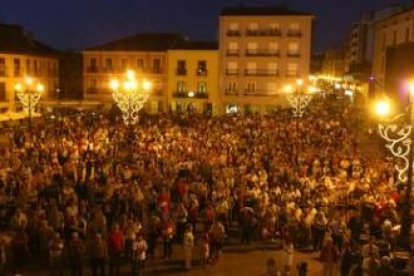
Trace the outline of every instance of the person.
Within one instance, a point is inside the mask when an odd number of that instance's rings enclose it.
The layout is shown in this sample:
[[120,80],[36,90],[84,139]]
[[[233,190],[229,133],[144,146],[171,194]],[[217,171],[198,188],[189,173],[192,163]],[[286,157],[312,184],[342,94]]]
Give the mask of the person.
[[79,237],[78,233],[73,231],[72,236],[72,237],[67,246],[67,251],[68,261],[70,272],[72,276],[82,276],[83,274],[83,267],[82,263],[85,250],[85,247],[83,242]]
[[190,224],[189,223],[186,227],[183,240],[184,254],[184,261],[186,270],[190,270],[192,266],[192,253],[194,245],[194,239],[192,225]]
[[370,237],[367,244],[365,244],[362,248],[362,255],[364,259],[371,257],[369,256],[374,256],[377,260],[380,257],[379,250],[378,246],[374,244],[374,237]]
[[28,236],[24,231],[23,229],[20,229],[15,235],[12,240],[12,244],[13,264],[13,269],[14,273],[18,274],[21,270],[23,265],[28,262],[29,255],[29,251],[28,244],[29,240]]
[[323,275],[326,276],[332,276],[336,275],[336,265],[339,259],[339,252],[338,248],[334,245],[333,240],[329,237],[326,241],[326,242],[321,251],[321,260],[323,264]]
[[201,264],[204,268],[207,264],[210,256],[210,242],[208,232],[205,232],[202,234],[200,248]]
[[6,273],[6,253],[6,243],[3,237],[0,236],[0,275],[5,275]]
[[54,233],[54,235],[52,239],[49,243],[49,264],[51,271],[51,275],[55,276],[59,276],[63,275],[63,262],[62,258],[64,246],[64,242],[63,241],[60,237],[60,233]]
[[291,238],[287,237],[285,242],[284,245],[284,257],[285,261],[284,262],[285,274],[290,275],[292,272],[293,263],[294,251],[294,246],[293,241]]
[[90,245],[90,258],[92,275],[95,276],[101,275],[105,275],[105,264],[108,257],[108,248],[106,242],[102,239],[102,235],[98,233],[97,233],[94,238]]
[[390,257],[386,256],[383,256],[380,261],[380,264],[376,273],[377,273],[378,276],[388,276],[396,274],[391,264],[391,260]]
[[319,211],[315,214],[314,220],[312,226],[312,234],[313,246],[313,250],[316,251],[321,249],[325,234],[326,230],[327,222],[327,220],[323,212]]
[[379,270],[380,266],[380,262],[379,260],[374,253],[370,253],[370,255],[366,258],[364,258],[362,266],[363,274],[363,276],[367,276],[376,275]]
[[211,247],[210,245],[211,251],[211,258],[216,260],[220,258],[222,249],[222,244],[225,233],[224,226],[217,220],[215,220],[212,225],[209,232],[210,242],[211,240]]
[[362,256],[358,250],[356,249],[357,245],[354,243],[349,243],[348,241],[344,243],[344,248],[341,254],[340,263],[340,275],[343,276],[348,276],[353,268],[357,266],[362,263]]
[[281,276],[281,274],[279,270],[277,269],[277,265],[275,259],[271,257],[266,262],[266,270],[265,275],[268,276]]
[[136,240],[134,240],[133,245],[132,264],[131,275],[136,276],[142,275],[142,272],[145,266],[146,256],[146,252],[148,248],[147,242],[146,242],[142,233],[138,233]]
[[120,268],[122,255],[124,248],[124,235],[120,228],[119,224],[115,222],[112,232],[110,232],[108,239],[109,261],[110,271],[110,275],[120,275]]
[[163,258],[166,259],[166,258],[170,259],[172,258],[173,250],[173,243],[174,231],[174,227],[172,221],[168,219],[164,224],[163,233]]

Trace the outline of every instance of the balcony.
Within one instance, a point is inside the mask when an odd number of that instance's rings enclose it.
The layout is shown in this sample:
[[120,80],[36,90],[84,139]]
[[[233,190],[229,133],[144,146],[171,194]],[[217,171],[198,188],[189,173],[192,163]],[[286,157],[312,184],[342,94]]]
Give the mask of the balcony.
[[231,76],[237,76],[239,73],[239,69],[226,69],[226,75]]
[[198,68],[196,71],[196,75],[201,77],[202,76],[207,76],[207,69],[203,68]]
[[228,30],[227,32],[227,36],[232,37],[237,37],[241,36],[241,32],[238,30]]
[[98,73],[98,67],[96,66],[90,66],[86,68],[86,72],[91,73]]
[[302,32],[299,30],[288,30],[287,34],[285,34],[289,37],[300,37],[302,36]]
[[280,51],[276,49],[247,49],[246,52],[246,56],[265,56],[263,57],[272,56],[280,56]]
[[226,89],[225,91],[225,95],[230,96],[237,96],[238,94],[238,90]]
[[198,91],[194,92],[194,95],[192,96],[189,95],[189,92],[185,91],[177,91],[173,93],[173,97],[176,98],[193,98],[202,99],[206,99],[208,98],[208,94],[205,90],[204,92]]
[[300,56],[300,52],[288,52],[286,53],[287,57],[292,58],[299,58]]
[[176,75],[179,76],[186,76],[187,74],[187,69],[185,68],[177,68],[176,71]]
[[248,76],[277,76],[279,75],[279,71],[276,69],[246,69],[245,71],[245,75]]
[[244,96],[265,97],[277,97],[278,95],[279,94],[275,94],[274,91],[267,89],[250,89],[248,88],[244,90]]
[[229,49],[226,51],[226,55],[229,56],[238,56],[239,54],[239,49]]
[[246,36],[254,37],[259,36],[281,36],[281,31],[278,29],[262,29],[260,30],[247,30],[246,32]]

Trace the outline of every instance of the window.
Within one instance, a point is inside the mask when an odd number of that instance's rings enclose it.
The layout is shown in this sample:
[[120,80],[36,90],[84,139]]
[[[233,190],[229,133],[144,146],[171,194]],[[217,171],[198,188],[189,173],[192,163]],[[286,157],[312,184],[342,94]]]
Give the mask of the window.
[[248,82],[246,86],[246,90],[245,92],[250,94],[251,93],[255,93],[256,91],[256,82],[252,81],[253,82]]
[[14,76],[16,77],[20,76],[21,72],[20,59],[14,59]]
[[228,62],[227,65],[227,70],[226,68],[227,74],[228,75],[237,75],[238,73],[238,66],[237,62]]
[[257,66],[256,62],[248,62],[247,65],[246,74],[249,75],[253,75],[257,73]]
[[257,43],[253,42],[249,42],[247,45],[247,52],[245,53],[252,55],[254,55],[258,53],[258,48],[257,50],[258,46]]
[[228,82],[226,86],[226,92],[229,94],[233,93],[237,93],[237,83],[234,81],[230,81],[232,82]]
[[271,52],[273,52],[278,53],[279,51],[279,44],[276,42],[272,42],[270,43],[269,44],[269,48]]
[[230,22],[229,27],[227,34],[229,36],[239,36],[240,34],[239,30],[239,26],[238,23],[231,23]]
[[5,76],[6,74],[5,58],[0,58],[0,76]]
[[121,60],[121,70],[126,70],[128,67],[128,60],[124,58],[122,59]]
[[258,23],[254,22],[255,23],[250,23],[248,27],[247,35],[257,35],[258,33]]
[[298,76],[298,64],[296,63],[288,63],[287,66],[287,76]]
[[203,81],[204,82],[198,82],[197,87],[197,93],[202,94],[208,93],[207,92],[207,83]]
[[144,71],[144,60],[142,58],[138,58],[140,59],[137,59],[137,69],[141,71]]
[[6,87],[5,82],[0,82],[0,101],[6,101]]
[[26,62],[26,74],[29,75],[31,74],[31,63],[30,59],[27,59]]
[[268,66],[268,74],[273,75],[277,75],[278,73],[278,64],[276,63],[269,63]]
[[273,35],[280,35],[280,24],[278,23],[272,23],[269,28],[270,30],[270,34]]
[[289,36],[300,36],[301,34],[300,26],[299,23],[295,22],[296,23],[290,23],[289,26],[287,34]]
[[197,63],[197,75],[199,76],[203,76],[207,75],[207,61],[203,60],[199,60]]
[[239,46],[237,42],[231,42],[228,44],[228,48],[227,53],[229,55],[238,55],[239,51]]
[[299,48],[299,43],[295,42],[293,42],[288,44],[288,56],[294,57],[299,56],[300,53]]
[[161,60],[162,59],[156,58],[154,59],[153,60],[153,73],[158,74],[162,73]]
[[38,60],[34,60],[34,75],[37,76],[39,72]]
[[90,66],[89,68],[89,72],[97,72],[97,59],[95,58],[90,58],[90,63],[89,61]]
[[97,80],[95,79],[91,79],[89,80],[89,84],[88,93],[91,94],[96,94],[97,92]]
[[184,60],[177,60],[177,75],[186,75],[187,73],[186,65],[186,61]]
[[178,81],[177,84],[177,92],[180,93],[180,92],[182,93],[187,91],[186,85],[184,81]]
[[110,58],[106,58],[105,62],[105,66],[106,70],[111,71],[113,70],[113,66],[112,59]]
[[267,92],[270,93],[275,94],[277,91],[277,84],[274,82],[269,82],[269,84],[268,82],[266,86],[267,88]]
[[408,26],[406,29],[406,33],[405,42],[409,42],[410,38],[410,29]]

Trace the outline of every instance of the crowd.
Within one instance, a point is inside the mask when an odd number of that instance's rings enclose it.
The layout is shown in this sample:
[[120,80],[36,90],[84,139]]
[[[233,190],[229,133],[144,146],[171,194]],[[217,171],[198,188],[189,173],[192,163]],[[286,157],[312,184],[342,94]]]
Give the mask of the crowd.
[[[393,160],[364,155],[359,143],[358,133],[345,113],[332,118],[326,114],[295,120],[273,115],[231,115],[212,118],[194,114],[145,116],[136,127],[125,127],[121,121],[102,114],[94,120],[79,116],[61,118],[50,124],[40,122],[31,130],[17,128],[9,133],[9,145],[0,149],[0,276],[9,271],[16,273],[35,260],[48,268],[52,275],[62,275],[65,266],[75,275],[82,275],[87,268],[94,275],[119,275],[126,262],[130,264],[128,274],[141,276],[148,261],[159,258],[171,259],[178,244],[182,249],[185,269],[191,270],[194,258],[200,258],[202,267],[212,264],[221,258],[223,245],[229,237],[229,229],[238,229],[241,244],[259,243],[265,245],[281,239],[285,257],[282,267],[278,270],[273,259],[269,261],[269,275],[288,274],[292,272],[294,250],[319,251],[325,275],[379,275],[393,275],[389,271],[414,269],[413,258],[396,256],[398,228],[401,222],[399,214],[404,192],[397,183]],[[306,275],[306,262],[299,270]]]

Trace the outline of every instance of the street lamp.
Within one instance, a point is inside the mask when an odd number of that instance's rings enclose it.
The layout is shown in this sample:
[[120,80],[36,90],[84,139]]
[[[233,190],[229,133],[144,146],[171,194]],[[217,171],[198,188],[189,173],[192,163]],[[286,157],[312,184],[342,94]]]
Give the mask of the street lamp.
[[[303,80],[299,78],[296,82],[296,89],[291,85],[287,85],[283,88],[286,94],[287,99],[289,103],[293,109],[293,116],[296,117],[302,117],[306,109],[312,98],[312,94],[304,92],[302,88],[303,84]],[[313,92],[310,88],[308,92]]]
[[36,104],[39,102],[41,95],[44,91],[44,86],[41,82],[30,77],[26,77],[23,82],[17,82],[14,87],[17,96],[19,100],[22,104],[24,109],[28,115],[28,123],[30,132],[32,124],[31,121],[32,113],[35,109]]
[[[402,247],[408,250],[411,249],[410,241],[411,227],[412,222],[411,213],[412,199],[413,165],[414,157],[412,144],[414,140],[414,130],[412,132],[414,120],[414,110],[412,104],[411,98],[414,92],[414,85],[410,85],[410,102],[408,107],[409,123],[401,119],[405,117],[405,114],[400,114],[390,120],[388,124],[379,124],[379,134],[386,142],[386,148],[390,150],[391,154],[399,160],[395,166],[395,168],[398,173],[398,180],[402,183],[406,183],[405,196],[401,216],[401,221],[400,242]],[[390,102],[382,100],[376,103],[375,108],[376,113],[383,118],[391,112]]]
[[126,73],[126,77],[121,81],[113,78],[110,82],[110,86],[113,91],[113,98],[122,112],[123,116],[124,123],[127,125],[132,125],[137,123],[139,118],[138,113],[143,107],[145,103],[148,99],[152,85],[152,83],[144,79],[138,81],[135,77],[135,72],[129,69]]

